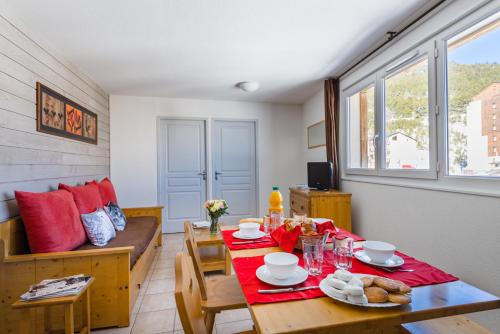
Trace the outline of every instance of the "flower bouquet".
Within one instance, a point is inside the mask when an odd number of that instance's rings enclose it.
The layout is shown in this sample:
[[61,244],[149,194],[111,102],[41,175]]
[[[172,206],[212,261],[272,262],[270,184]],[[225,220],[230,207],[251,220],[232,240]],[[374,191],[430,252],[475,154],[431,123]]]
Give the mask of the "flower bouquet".
[[209,200],[205,202],[204,206],[207,210],[211,220],[210,231],[211,234],[218,234],[220,230],[219,222],[219,218],[223,215],[228,214],[227,210],[228,206],[226,201],[221,199],[214,200]]

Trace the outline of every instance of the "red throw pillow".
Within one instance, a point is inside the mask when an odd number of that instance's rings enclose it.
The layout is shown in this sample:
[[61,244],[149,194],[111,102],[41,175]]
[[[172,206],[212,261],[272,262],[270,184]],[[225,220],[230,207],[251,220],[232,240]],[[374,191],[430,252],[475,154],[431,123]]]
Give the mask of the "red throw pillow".
[[72,193],[77,208],[80,214],[85,214],[96,211],[98,208],[102,208],[103,206],[99,192],[99,187],[95,184],[90,183],[83,186],[70,186],[65,184],[59,183],[59,189],[63,189],[68,191]]
[[85,243],[87,239],[83,226],[81,222],[79,213],[74,201],[72,194],[63,190],[41,193],[36,193],[16,191],[15,196],[18,204],[25,228],[31,252],[37,253],[67,251],[75,249]]
[[108,205],[110,201],[111,202],[115,204],[118,204],[117,197],[112,183],[109,178],[105,177],[105,178],[98,183],[98,182],[94,181],[86,182],[86,184],[94,184],[98,185],[99,189],[99,191],[103,205]]

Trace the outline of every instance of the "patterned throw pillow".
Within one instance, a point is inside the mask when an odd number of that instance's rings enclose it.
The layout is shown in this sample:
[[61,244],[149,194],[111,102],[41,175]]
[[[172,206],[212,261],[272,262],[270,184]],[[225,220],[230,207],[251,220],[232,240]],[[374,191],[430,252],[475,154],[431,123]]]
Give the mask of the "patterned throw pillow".
[[108,242],[110,240],[116,237],[116,232],[112,223],[110,219],[106,213],[103,209],[98,209],[94,212],[90,213],[81,215],[85,231],[90,241],[93,245],[100,246],[105,246]]
[[126,218],[123,212],[120,207],[116,204],[112,202],[109,202],[107,206],[104,207],[105,212],[107,213],[117,231],[123,231],[125,228],[127,221],[126,223]]

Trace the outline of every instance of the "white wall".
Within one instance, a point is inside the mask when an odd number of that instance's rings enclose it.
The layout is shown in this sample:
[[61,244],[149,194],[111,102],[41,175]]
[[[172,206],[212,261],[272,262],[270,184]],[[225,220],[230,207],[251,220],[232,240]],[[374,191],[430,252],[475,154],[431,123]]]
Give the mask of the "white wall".
[[[303,140],[300,134],[302,130],[301,106],[295,105],[206,100],[159,98],[122,96],[111,95],[110,100],[111,138],[111,177],[117,189],[119,201],[124,206],[156,205],[157,201],[157,117],[186,117],[207,118],[210,133],[210,122],[213,118],[244,119],[257,120],[257,137],[260,214],[262,215],[268,208],[268,197],[274,185],[279,185],[284,197],[284,205],[288,213],[288,187],[302,181],[303,162],[302,157]],[[207,165],[210,169],[210,160]]]
[[[59,182],[70,184],[82,183],[87,180],[101,178],[109,174],[109,128],[108,95],[74,66],[63,59],[47,43],[29,31],[19,22],[4,12],[5,8],[0,5],[0,222],[19,213],[14,196],[14,190],[41,192],[56,189]],[[89,144],[36,131],[36,82],[40,82],[98,115],[98,145]]]
[[[496,197],[480,196],[464,193],[457,193],[435,190],[427,190],[418,188],[369,183],[370,178],[357,181],[341,180],[342,190],[352,193],[352,216],[354,232],[369,239],[384,240],[394,243],[403,251],[456,275],[463,280],[500,297],[500,261],[496,258],[500,252],[500,199]],[[449,21],[451,17],[464,14],[477,3],[459,0],[454,2],[436,17],[420,27],[389,50],[393,56],[413,43],[416,38],[422,38]],[[473,319],[497,333],[500,333],[500,311],[490,311],[468,315]],[[341,87],[346,87],[355,82],[371,71],[370,66],[363,66],[341,80]],[[303,120],[307,119],[323,112],[323,105],[320,111],[310,107],[322,92],[320,92],[303,105]],[[373,60],[373,67],[382,64],[383,60],[379,57]],[[324,154],[324,148],[320,148],[317,153]],[[378,177],[377,182],[384,182]]]
[[324,91],[320,90],[303,104],[302,109],[302,120],[303,146],[303,179],[302,183],[307,183],[307,162],[321,162],[326,161],[326,151],[325,146],[308,149],[307,140],[307,127],[325,119],[324,104]]

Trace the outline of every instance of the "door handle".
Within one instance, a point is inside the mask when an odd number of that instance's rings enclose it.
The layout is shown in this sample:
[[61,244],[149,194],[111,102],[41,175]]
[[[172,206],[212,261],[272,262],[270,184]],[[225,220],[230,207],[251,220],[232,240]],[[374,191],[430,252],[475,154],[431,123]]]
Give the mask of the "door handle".
[[206,180],[207,174],[207,172],[205,171],[198,173],[198,175],[202,176],[203,180]]
[[222,175],[222,173],[217,171],[215,171],[215,180],[218,180],[218,176],[221,175]]

